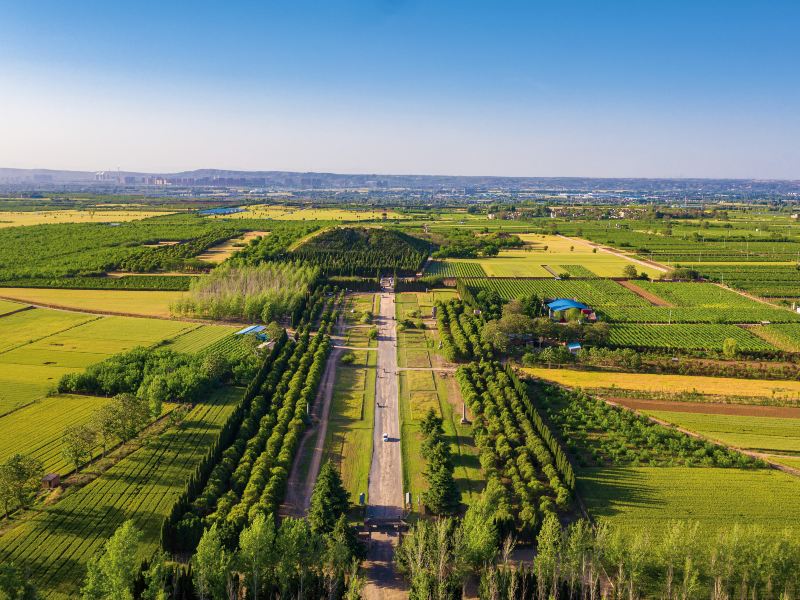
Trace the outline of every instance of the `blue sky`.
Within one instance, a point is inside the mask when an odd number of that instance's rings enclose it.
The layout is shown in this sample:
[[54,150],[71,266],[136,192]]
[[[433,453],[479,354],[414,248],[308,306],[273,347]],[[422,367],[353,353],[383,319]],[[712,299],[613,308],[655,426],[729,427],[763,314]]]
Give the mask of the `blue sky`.
[[76,2],[0,2],[0,166],[167,171],[205,167],[356,172],[534,175],[800,178],[800,3],[713,1],[436,2],[379,0],[359,2]]

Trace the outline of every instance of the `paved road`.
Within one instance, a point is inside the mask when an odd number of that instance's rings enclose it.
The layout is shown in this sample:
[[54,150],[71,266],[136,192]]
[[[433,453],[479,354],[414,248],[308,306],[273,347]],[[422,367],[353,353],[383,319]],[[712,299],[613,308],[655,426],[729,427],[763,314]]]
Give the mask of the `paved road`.
[[[402,515],[403,499],[401,453],[399,429],[396,331],[394,293],[383,293],[381,300],[380,311],[377,324],[378,328],[378,343],[376,393],[376,406],[373,436],[373,453],[369,478],[367,518],[398,518]],[[390,437],[387,442],[382,441],[384,432]]]
[[[368,489],[367,517],[375,519],[396,519],[401,517],[403,512],[402,468],[399,429],[396,326],[394,292],[382,294],[377,324],[379,333],[378,342],[376,390],[376,406],[373,437],[373,450]],[[367,583],[362,596],[367,600],[390,600],[408,598],[407,588],[401,577],[395,572],[393,557],[398,541],[397,533],[377,532],[372,534],[365,563]],[[383,442],[384,431],[389,435],[389,441]]]

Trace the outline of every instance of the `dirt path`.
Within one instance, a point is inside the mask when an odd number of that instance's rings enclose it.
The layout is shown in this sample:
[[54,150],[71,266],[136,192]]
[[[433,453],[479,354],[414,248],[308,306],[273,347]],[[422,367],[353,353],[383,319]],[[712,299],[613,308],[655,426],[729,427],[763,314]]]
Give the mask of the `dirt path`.
[[612,248],[602,246],[593,242],[580,238],[574,238],[558,234],[559,237],[578,243],[584,243],[603,252],[605,252],[634,263],[660,271],[665,273],[669,271],[669,268],[654,261],[638,259]]
[[[299,517],[305,515],[310,505],[311,495],[321,466],[335,383],[335,377],[336,367],[342,351],[342,347],[334,346],[327,360],[325,369],[315,401],[312,415],[315,425],[306,430],[299,445],[287,483],[287,494],[281,511],[282,515]],[[307,445],[311,442],[315,439],[313,451],[305,478],[302,477],[302,469]],[[338,336],[341,336],[344,325],[344,318],[340,316],[337,325]]]
[[800,408],[790,407],[702,402],[670,401],[617,397],[610,397],[607,399],[616,404],[635,410],[642,410],[725,415],[800,419]]
[[[376,393],[376,408],[373,435],[373,453],[369,477],[367,519],[401,519],[403,512],[402,466],[400,437],[396,323],[395,317],[395,297],[392,289],[382,294],[378,320],[378,343]],[[396,533],[373,533],[368,549],[366,565],[367,583],[362,596],[368,600],[381,600],[408,597],[402,580],[394,570],[393,555],[399,539]],[[388,437],[387,441],[383,440],[384,432]]]
[[674,307],[673,304],[646,290],[640,287],[633,282],[628,280],[623,281],[617,281],[618,284],[626,288],[649,302],[654,306],[669,307]]
[[736,288],[733,288],[719,282],[710,282],[721,288],[738,294],[749,299],[769,306],[775,308],[782,308],[791,312],[790,308],[768,301],[767,299],[757,296]]

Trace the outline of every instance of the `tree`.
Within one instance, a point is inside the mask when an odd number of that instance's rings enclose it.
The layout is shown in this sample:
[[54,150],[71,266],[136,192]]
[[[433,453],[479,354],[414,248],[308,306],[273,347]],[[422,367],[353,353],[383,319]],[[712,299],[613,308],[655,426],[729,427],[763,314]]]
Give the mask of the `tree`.
[[332,531],[338,519],[348,511],[350,505],[349,496],[343,485],[340,474],[329,461],[323,465],[316,482],[312,493],[308,515],[308,520],[312,530],[318,533],[327,533]]
[[0,466],[0,490],[6,490],[0,493],[4,504],[5,514],[9,513],[11,500],[16,500],[18,505],[27,507],[31,497],[39,490],[44,472],[42,462],[32,457],[21,454],[15,454]]
[[265,332],[269,340],[278,340],[282,335],[284,331],[283,327],[275,321],[271,321],[266,327]]
[[202,600],[224,600],[227,595],[227,587],[232,564],[232,558],[228,551],[223,547],[221,536],[216,523],[203,533],[194,556],[191,561],[193,569],[193,579],[196,590]]
[[110,415],[110,424],[111,432],[122,441],[126,442],[135,437],[138,433],[149,421],[150,414],[148,401],[128,393],[125,393],[115,396]]
[[586,342],[595,346],[602,346],[607,343],[610,333],[610,326],[604,322],[597,322],[589,326],[584,329],[584,337]]
[[739,354],[739,349],[738,342],[733,338],[726,338],[723,342],[722,351],[723,349],[723,355],[728,358],[734,358]]
[[353,563],[362,553],[360,544],[353,529],[348,523],[345,515],[341,515],[334,526],[333,530],[324,537],[325,546],[324,551],[324,566],[323,570],[330,598],[338,596],[337,591],[344,587],[346,577]]
[[134,525],[132,521],[125,521],[105,544],[101,552],[91,558],[89,562],[84,586],[81,591],[81,597],[85,600],[133,600],[133,586],[139,571],[140,564],[137,555],[137,547],[143,534]]
[[0,565],[0,599],[5,600],[39,600],[40,596],[30,579],[18,568],[12,563],[4,563]]
[[162,375],[157,375],[149,381],[140,393],[143,399],[147,399],[149,413],[151,418],[158,418],[162,411],[163,403],[169,400],[170,392],[166,377]]
[[[537,552],[534,562],[540,598],[551,597],[556,597],[558,582],[560,578],[560,559],[564,542],[561,526],[555,514],[549,512],[544,519],[537,538]],[[548,579],[550,583],[550,590],[546,589]]]
[[64,432],[62,436],[62,453],[65,459],[74,465],[76,472],[79,471],[80,467],[91,458],[92,450],[95,446],[97,436],[97,432],[86,424],[68,427]]
[[169,570],[167,567],[167,554],[160,548],[150,561],[147,569],[144,573],[145,588],[141,596],[142,600],[168,600],[165,588],[169,574]]
[[623,276],[629,279],[637,279],[638,275],[636,268],[633,264],[627,264],[623,269]]
[[456,549],[462,562],[469,566],[472,570],[476,571],[492,562],[496,556],[499,549],[499,534],[494,518],[494,512],[491,493],[484,492],[478,499],[469,506],[460,525],[462,531],[460,547]]
[[248,596],[257,600],[264,585],[271,578],[277,560],[275,542],[277,532],[273,516],[259,513],[254,519],[251,525],[242,530],[239,540],[239,562],[247,582]]

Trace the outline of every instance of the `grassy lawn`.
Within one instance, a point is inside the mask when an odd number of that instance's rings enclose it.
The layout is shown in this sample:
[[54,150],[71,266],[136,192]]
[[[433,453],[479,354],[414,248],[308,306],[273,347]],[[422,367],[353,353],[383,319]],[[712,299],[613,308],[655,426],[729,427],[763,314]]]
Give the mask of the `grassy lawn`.
[[769,452],[800,452],[800,419],[751,416],[694,413],[665,411],[643,411],[644,413],[725,444],[740,448]]
[[[400,368],[416,368],[429,370],[418,370],[399,371],[399,399],[404,490],[411,492],[415,508],[420,494],[426,489],[424,474],[426,463],[421,454],[422,438],[419,429],[419,422],[431,408],[443,418],[443,429],[450,440],[455,466],[455,478],[462,492],[462,500],[467,504],[482,490],[484,483],[470,426],[460,424],[461,412],[453,407],[461,405],[457,386],[453,383],[451,374],[431,370],[436,338],[435,330],[408,329],[398,333],[398,364]],[[422,315],[429,317],[434,300],[444,300],[456,296],[455,292],[445,291],[441,294],[438,290],[432,293],[401,293],[402,301],[397,304],[398,319],[404,311],[419,310]]]
[[788,381],[728,378],[724,377],[689,376],[665,374],[649,374],[585,371],[565,369],[525,368],[525,372],[536,377],[568,386],[590,389],[603,389],[616,388],[627,390],[650,392],[668,392],[672,393],[693,392],[723,396],[748,396],[785,399],[800,398],[800,381]]
[[1,288],[0,296],[34,304],[49,305],[79,310],[101,311],[155,317],[169,317],[171,304],[183,296],[185,292],[173,291],[92,290],[27,288]]
[[376,352],[354,352],[356,359],[350,366],[341,365],[337,367],[333,399],[325,443],[325,460],[330,460],[338,466],[346,488],[350,494],[352,502],[357,503],[360,492],[368,494],[368,479],[372,455],[372,440],[375,408]]
[[684,519],[699,522],[701,529],[710,534],[734,524],[760,524],[768,529],[783,529],[790,523],[800,523],[800,504],[796,501],[800,490],[800,479],[778,471],[769,469],[744,470],[738,469],[675,467],[615,467],[582,470],[578,475],[578,489],[593,517],[605,519],[628,530],[646,532],[653,538],[671,521]]

